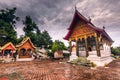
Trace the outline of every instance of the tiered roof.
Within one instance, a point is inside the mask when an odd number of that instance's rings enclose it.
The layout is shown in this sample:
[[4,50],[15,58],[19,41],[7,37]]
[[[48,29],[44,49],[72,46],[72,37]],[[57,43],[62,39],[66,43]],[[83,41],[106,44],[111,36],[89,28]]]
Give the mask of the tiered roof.
[[24,38],[22,42],[15,46],[17,47],[17,48],[22,46],[23,45],[28,41],[29,41],[32,47],[35,48],[36,48],[33,44],[30,38],[28,37],[26,38]]
[[80,20],[84,22],[85,23],[87,23],[84,25],[94,30],[99,33],[102,33],[102,35],[112,42],[114,41],[110,38],[110,37],[105,31],[104,29],[101,29],[97,27],[93,24],[92,25],[91,21],[86,18],[81,14],[77,11],[79,10],[75,10],[75,12],[71,23],[68,29],[69,30],[67,34],[64,38],[66,40],[68,40],[73,32],[73,30],[75,26],[74,26],[78,20]]
[[10,42],[8,42],[8,43],[4,45],[4,46],[0,48],[2,50],[16,50],[15,46]]

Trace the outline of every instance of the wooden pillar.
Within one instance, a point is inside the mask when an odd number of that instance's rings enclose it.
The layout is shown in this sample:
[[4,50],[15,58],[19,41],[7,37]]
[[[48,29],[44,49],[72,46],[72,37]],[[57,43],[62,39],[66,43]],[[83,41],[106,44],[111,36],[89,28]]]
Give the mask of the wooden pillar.
[[18,48],[18,58],[20,58],[20,48]]
[[24,56],[28,56],[27,53],[27,47],[25,50]]
[[2,50],[2,59],[4,56],[4,50]]
[[97,56],[101,57],[99,56],[101,56],[100,51],[99,43],[97,34],[95,32],[95,36],[96,46]]
[[79,51],[78,48],[79,50],[78,45],[78,39],[76,37],[76,54],[79,58]]
[[11,57],[13,58],[13,50],[12,53]]
[[85,37],[85,43],[86,53],[86,57],[88,57],[89,56],[88,51],[88,47],[87,36],[85,34],[84,39]]
[[70,54],[71,56],[72,48],[72,43],[70,39],[69,44],[69,48]]

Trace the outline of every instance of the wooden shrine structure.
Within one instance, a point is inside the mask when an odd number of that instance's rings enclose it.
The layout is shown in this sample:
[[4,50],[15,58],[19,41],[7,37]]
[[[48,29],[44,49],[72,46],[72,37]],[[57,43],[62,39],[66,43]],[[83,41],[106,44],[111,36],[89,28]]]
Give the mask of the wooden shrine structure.
[[0,50],[0,57],[4,58],[7,57],[5,58],[9,57],[7,58],[12,58],[14,53],[16,52],[16,49],[14,45],[10,42],[8,42],[8,43],[1,47]]
[[24,39],[23,40],[20,44],[16,45],[17,50],[18,54],[17,61],[27,61],[35,59],[33,57],[33,53],[36,47],[34,46],[29,37],[28,37]]
[[[76,59],[77,57],[82,56],[86,56],[88,60],[92,61],[93,62],[97,65],[100,66],[105,66],[103,65],[107,64],[112,61],[112,60],[111,56],[110,58],[111,52],[110,48],[112,43],[113,43],[113,41],[110,37],[106,32],[105,29],[101,29],[97,27],[93,24],[92,25],[90,18],[89,20],[87,19],[82,15],[77,11],[79,10],[75,10],[74,16],[70,25],[68,29],[68,33],[67,34],[64,38],[64,39],[69,41],[70,49],[71,57],[70,55],[70,60]],[[72,46],[74,45],[74,50],[72,50]]]

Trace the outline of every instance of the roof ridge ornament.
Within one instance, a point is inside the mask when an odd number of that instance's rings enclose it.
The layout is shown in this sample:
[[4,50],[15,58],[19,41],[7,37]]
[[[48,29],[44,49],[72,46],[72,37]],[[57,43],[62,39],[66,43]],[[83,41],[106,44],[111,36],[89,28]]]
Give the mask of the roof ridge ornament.
[[75,13],[77,11],[77,7],[75,3]]
[[105,26],[103,26],[103,30],[105,30]]
[[88,20],[89,18],[89,22],[91,22],[91,17],[89,15]]

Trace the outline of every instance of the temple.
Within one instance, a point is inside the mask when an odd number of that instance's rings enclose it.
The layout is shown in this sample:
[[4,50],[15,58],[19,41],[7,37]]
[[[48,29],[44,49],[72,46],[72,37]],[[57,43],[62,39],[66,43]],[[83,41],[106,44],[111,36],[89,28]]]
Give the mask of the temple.
[[82,15],[77,11],[79,10],[75,10],[75,12],[71,23],[68,29],[68,33],[67,34],[64,38],[64,39],[69,41],[70,49],[71,57],[70,55],[70,60],[71,62],[74,58],[75,59],[80,56],[86,56],[89,61],[90,59],[90,61],[95,63],[98,66],[104,66],[106,64],[110,63],[112,60],[111,56],[110,58],[111,52],[110,48],[112,43],[113,43],[113,41],[107,33],[106,33],[104,28],[102,29],[98,28],[93,24],[91,23],[91,19],[87,19]]
[[24,38],[22,42],[17,45],[16,46],[17,51],[18,55],[17,57],[17,61],[29,61],[34,59],[33,54],[35,50],[36,47],[34,46],[29,37],[25,38]]
[[4,58],[9,57],[7,58],[12,58],[14,53],[15,53],[16,49],[14,45],[10,42],[7,43],[3,46],[0,48],[0,57]]

